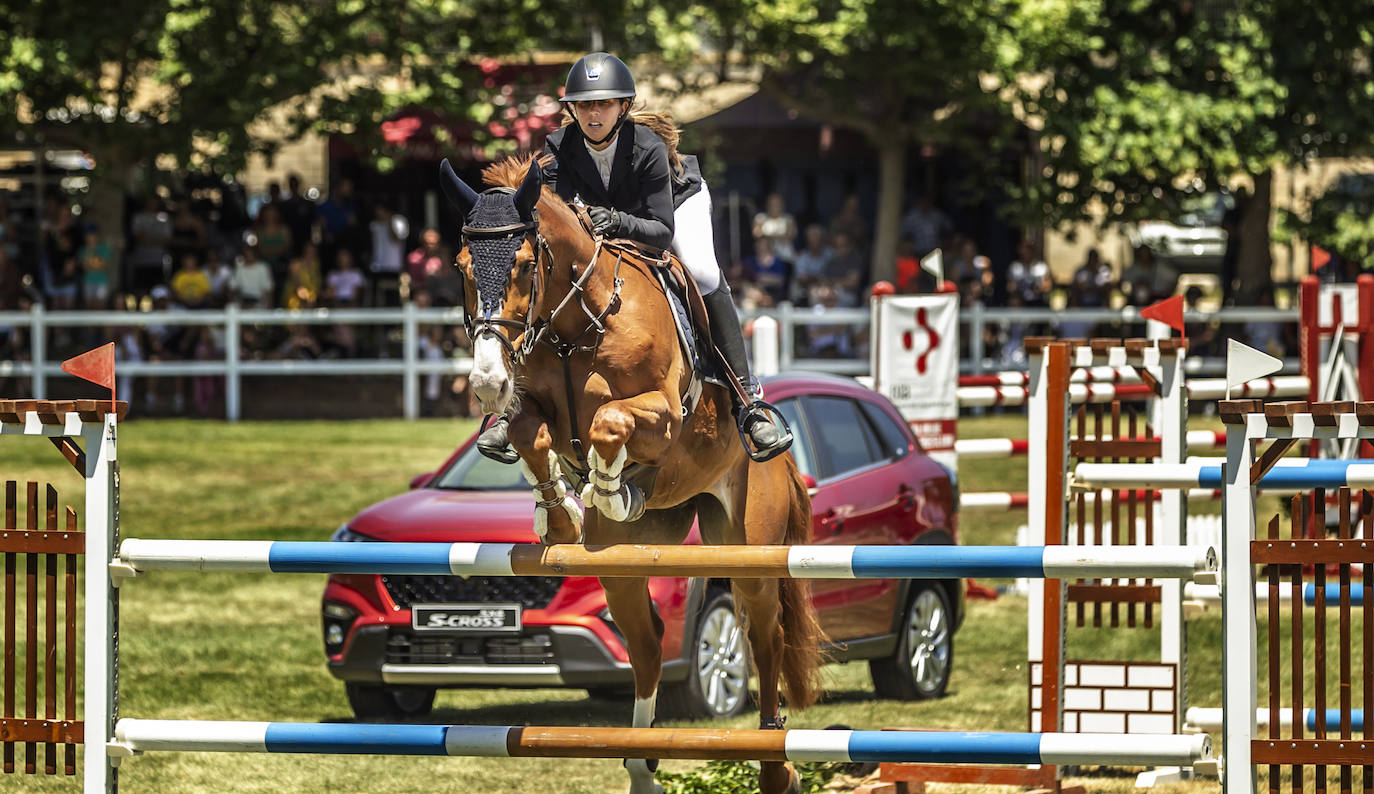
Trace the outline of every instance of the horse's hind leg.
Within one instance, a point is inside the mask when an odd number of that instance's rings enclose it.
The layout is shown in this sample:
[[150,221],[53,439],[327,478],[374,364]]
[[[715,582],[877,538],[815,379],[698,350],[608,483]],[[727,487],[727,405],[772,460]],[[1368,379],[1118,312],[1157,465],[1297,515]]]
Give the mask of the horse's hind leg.
[[[759,681],[758,690],[759,709],[762,728],[781,728],[779,690],[784,648],[784,636],[780,616],[780,582],[776,579],[733,579],[732,590],[737,604],[746,617],[746,623]],[[760,771],[759,786],[761,794],[780,794],[799,791],[799,779],[790,764],[779,762],[762,762]]]
[[[652,608],[646,578],[607,578],[600,580],[613,619],[624,637],[633,669],[635,698],[632,724],[634,728],[648,728],[653,726],[662,662],[662,640],[665,624]],[[657,761],[641,759],[627,759],[625,765],[631,779],[630,794],[660,794],[663,790],[654,779]]]
[[653,466],[668,449],[681,425],[681,412],[676,400],[659,391],[650,391],[626,399],[610,401],[599,407],[593,417],[588,435],[592,447],[588,455],[590,470],[589,480],[581,495],[585,505],[596,508],[606,518],[618,522],[635,521],[642,515],[646,505],[644,495],[635,485],[621,481],[621,471],[630,458]]

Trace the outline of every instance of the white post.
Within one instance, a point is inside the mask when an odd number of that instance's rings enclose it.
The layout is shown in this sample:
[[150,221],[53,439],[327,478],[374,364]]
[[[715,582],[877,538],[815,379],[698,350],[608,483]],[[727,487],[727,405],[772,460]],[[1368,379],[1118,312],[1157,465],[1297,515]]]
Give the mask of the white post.
[[84,791],[88,794],[116,791],[117,773],[110,763],[105,744],[113,738],[113,728],[118,715],[118,592],[112,585],[108,569],[118,537],[119,507],[119,475],[117,457],[117,423],[115,414],[109,413],[102,423],[84,423],[83,432],[86,450],[85,553],[84,745]]
[[[1048,442],[1047,357],[1043,347],[1027,356],[1029,377],[1027,408],[1028,412],[1027,455],[1028,477],[1027,502],[1027,516],[1029,532],[1028,545],[1040,546],[1046,543],[1045,513],[1047,484],[1045,474],[1050,463],[1047,453]],[[1027,637],[1028,662],[1038,662],[1044,659],[1043,637],[1044,579],[1032,577],[1029,581]]]
[[[1153,427],[1161,438],[1160,463],[1177,464],[1186,462],[1188,401],[1184,370],[1184,352],[1180,349],[1176,355],[1161,356],[1157,375],[1162,389],[1162,395],[1153,401]],[[1186,671],[1186,647],[1184,618],[1182,606],[1182,581],[1175,579],[1164,579],[1159,582],[1161,589],[1161,662],[1176,665],[1175,708],[1174,733],[1182,732],[1182,715],[1185,710],[1183,677]],[[1156,528],[1156,545],[1187,545],[1187,488],[1164,489],[1155,508]]]
[[225,384],[226,420],[232,422],[238,421],[241,416],[241,382],[239,373],[241,329],[238,304],[231,300],[225,307],[225,355],[226,367]]
[[32,398],[37,399],[46,399],[46,336],[45,309],[41,303],[34,303],[31,308],[30,345],[30,354],[32,369]]
[[403,411],[405,419],[414,420],[420,416],[418,357],[418,343],[419,327],[416,307],[413,301],[406,301],[402,307],[403,341]]
[[1263,414],[1246,415],[1245,425],[1229,425],[1227,429],[1227,461],[1223,470],[1223,564],[1220,588],[1223,606],[1223,755],[1225,766],[1225,791],[1229,794],[1251,794],[1256,790],[1257,778],[1251,760],[1251,740],[1257,734],[1256,715],[1256,635],[1255,595],[1250,549],[1255,527],[1254,504],[1255,491],[1250,481],[1250,470],[1253,460],[1253,439],[1263,437],[1267,432]]
[[760,377],[775,375],[780,371],[779,328],[778,320],[769,315],[758,315],[753,322],[753,337],[752,341],[753,359],[753,372]]
[[795,337],[795,309],[790,301],[785,301],[779,306],[780,346],[780,369],[785,370],[791,369],[796,356],[794,343]]

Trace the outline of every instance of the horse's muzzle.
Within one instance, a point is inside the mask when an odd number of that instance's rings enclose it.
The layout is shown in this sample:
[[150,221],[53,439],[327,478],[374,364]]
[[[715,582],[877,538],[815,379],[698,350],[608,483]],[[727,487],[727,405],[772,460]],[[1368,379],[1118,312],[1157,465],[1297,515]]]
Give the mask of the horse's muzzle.
[[480,334],[474,343],[474,359],[469,381],[472,392],[484,413],[504,413],[514,394],[513,380],[507,366],[502,345],[494,333]]

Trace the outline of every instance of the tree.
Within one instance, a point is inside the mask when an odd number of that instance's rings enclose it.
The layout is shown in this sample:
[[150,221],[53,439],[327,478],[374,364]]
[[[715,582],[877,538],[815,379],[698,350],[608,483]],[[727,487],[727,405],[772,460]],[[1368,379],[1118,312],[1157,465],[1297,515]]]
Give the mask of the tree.
[[993,140],[1008,140],[1014,132],[1006,105],[983,79],[996,71],[1002,39],[1008,33],[1004,20],[1009,0],[971,3],[954,0],[819,0],[715,0],[698,7],[719,47],[731,47],[759,72],[760,87],[785,106],[809,118],[861,133],[879,154],[879,194],[871,268],[873,279],[893,279],[901,210],[906,192],[906,152],[913,143],[953,145],[974,125],[999,127]]
[[1105,223],[1154,215],[1186,185],[1224,186],[1237,176],[1247,176],[1255,189],[1241,222],[1242,277],[1251,285],[1269,278],[1270,171],[1278,164],[1299,165],[1313,157],[1353,153],[1374,143],[1374,82],[1370,72],[1374,43],[1374,7],[1331,0],[1158,1],[1154,0],[1061,0],[1018,6],[1009,23],[1020,32],[1003,65],[1003,80],[1017,87],[1022,116],[1040,129],[1042,173],[1024,187],[1021,209],[1053,226],[1092,218]]

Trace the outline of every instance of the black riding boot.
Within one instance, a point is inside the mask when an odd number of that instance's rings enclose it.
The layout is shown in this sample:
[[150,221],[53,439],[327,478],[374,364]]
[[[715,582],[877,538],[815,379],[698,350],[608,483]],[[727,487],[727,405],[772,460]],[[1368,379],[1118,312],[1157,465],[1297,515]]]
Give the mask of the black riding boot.
[[478,437],[476,443],[480,453],[493,460],[507,464],[515,463],[519,459],[517,454],[509,444],[509,417],[500,414]]
[[754,448],[749,454],[756,460],[766,460],[789,449],[793,437],[782,420],[770,406],[756,398],[737,310],[733,303],[728,285],[722,280],[720,287],[709,294],[703,296],[713,340],[721,356],[740,383],[742,392],[751,398],[742,401],[736,394],[736,416],[743,434],[747,435]]

